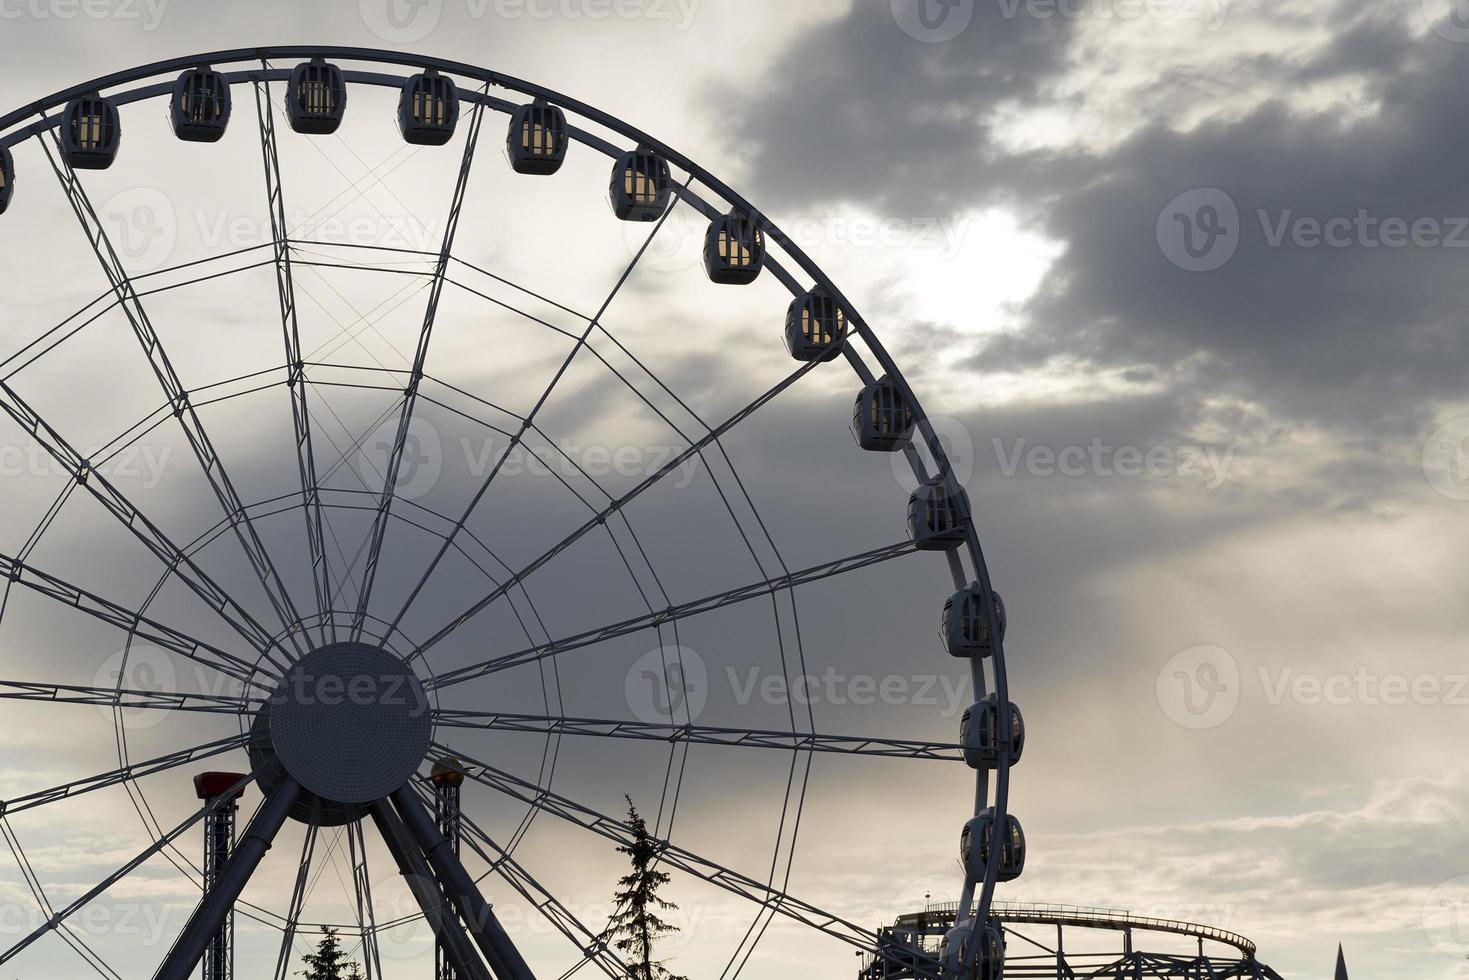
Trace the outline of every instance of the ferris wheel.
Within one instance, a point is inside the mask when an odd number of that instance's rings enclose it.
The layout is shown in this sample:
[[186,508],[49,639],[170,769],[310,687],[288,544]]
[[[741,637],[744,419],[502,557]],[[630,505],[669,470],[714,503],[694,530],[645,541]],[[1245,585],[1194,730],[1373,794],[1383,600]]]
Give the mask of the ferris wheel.
[[[688,157],[614,116],[549,89],[468,64],[364,48],[285,47],[214,52],[138,67],[81,84],[0,117],[0,241],[9,255],[27,246],[4,229],[44,198],[78,230],[85,264],[52,264],[67,283],[96,285],[95,299],[56,322],[24,323],[42,286],[7,282],[15,320],[0,352],[0,406],[45,476],[11,488],[0,563],[6,582],[0,618],[1,693],[16,723],[63,735],[80,704],[110,712],[117,759],[104,771],[12,793],[0,803],[0,826],[36,912],[36,925],[4,944],[0,962],[22,968],[39,947],[64,943],[97,974],[120,976],[74,923],[101,897],[163,867],[196,892],[197,904],[159,947],[156,978],[229,976],[236,918],[280,933],[275,976],[287,977],[324,852],[338,846],[349,863],[351,919],[313,924],[352,936],[368,977],[384,976],[381,937],[407,920],[431,922],[442,974],[507,980],[590,971],[630,975],[605,929],[555,893],[521,848],[532,823],[564,822],[584,838],[576,853],[607,852],[634,839],[630,822],[579,797],[556,761],[564,740],[661,753],[654,834],[660,866],[749,903],[724,975],[738,975],[773,921],[792,921],[876,958],[880,976],[1001,977],[1005,942],[991,911],[996,885],[1021,875],[1025,838],[1009,807],[1009,773],[1024,749],[1023,721],[1006,688],[1004,606],[992,588],[967,498],[933,425],[871,326],[798,244],[740,195]],[[941,555],[953,592],[932,599],[942,648],[911,656],[966,660],[975,697],[947,742],[820,731],[811,712],[791,709],[787,725],[698,723],[685,695],[692,667],[679,633],[712,616],[765,617],[783,669],[804,664],[800,594],[853,573],[888,574]],[[937,957],[794,894],[791,872],[814,756],[829,753],[913,761],[951,782],[955,766],[975,781],[974,811],[956,815],[955,920]],[[914,481],[901,540],[809,564],[790,561],[741,476],[740,460],[762,453],[761,412],[789,391],[850,370],[856,401],[817,398],[864,452],[889,455]],[[697,221],[706,282],[786,291],[783,359],[780,378],[732,401],[669,384],[609,326],[608,310],[673,222]],[[294,213],[291,159],[339,133],[361,101],[395,98],[400,147],[437,154],[433,188],[448,204],[431,248],[373,236],[324,243]],[[182,166],[206,193],[222,139],[249,149],[255,184],[245,189],[263,216],[258,243],[212,242],[200,256],[141,269],[90,185],[105,175],[156,170],[129,150],[148,107],[165,107]],[[581,217],[630,230],[628,260],[597,306],[579,308],[465,257],[463,243],[483,217],[471,189],[491,166],[559,209],[532,223],[554,239],[571,182],[600,153],[613,214]],[[681,843],[673,825],[694,745],[737,747],[784,760],[775,846],[755,873]],[[669,453],[618,484],[557,450],[544,433],[586,363],[607,375],[677,437]],[[24,845],[42,808],[108,788],[124,789],[150,844],[86,888],[51,880]],[[514,408],[500,389],[476,391],[466,350],[434,358],[454,322],[477,316],[472,303],[545,331],[561,345],[560,363]],[[753,573],[733,586],[705,587],[708,557],[693,547],[655,552],[639,502],[697,464],[724,513],[662,517],[672,538],[700,520],[725,522]],[[566,709],[575,669],[622,642],[648,639],[659,710],[586,715]],[[538,460],[576,507],[535,509],[543,494],[519,495],[509,521],[544,535],[520,555],[492,548],[481,528],[514,464]],[[429,438],[454,425],[500,437],[473,476],[416,493]],[[571,966],[547,970],[483,897],[490,874],[518,893],[567,944]],[[335,297],[351,314],[315,336],[303,279],[327,268],[393,286],[370,311],[345,287]],[[165,432],[189,477],[154,486],[121,474],[118,460]],[[398,357],[350,357],[367,345],[389,307],[414,324]],[[155,786],[207,765],[183,820],[166,819]],[[86,684],[55,673],[71,654],[99,660],[112,650],[115,682]],[[401,876],[416,907],[379,922],[371,894]],[[557,590],[556,610],[535,587],[571,560],[598,586]],[[270,308],[243,312],[229,290],[244,278],[266,283]],[[268,454],[233,455],[225,429],[267,437]],[[300,860],[266,853],[288,827],[301,834]],[[273,897],[262,890],[263,868],[286,861],[288,885]],[[260,801],[236,832],[233,814],[248,788]],[[511,711],[484,707],[525,677]],[[149,410],[129,417],[119,406],[145,387]],[[830,489],[794,476],[794,493],[819,497]],[[195,690],[174,682],[186,669],[212,681]],[[480,139],[503,130],[505,164]],[[514,362],[514,340],[480,354]],[[694,328],[681,347],[708,357]],[[191,835],[210,827],[202,862]],[[491,830],[488,809],[515,817]],[[614,588],[637,606],[613,609]]]

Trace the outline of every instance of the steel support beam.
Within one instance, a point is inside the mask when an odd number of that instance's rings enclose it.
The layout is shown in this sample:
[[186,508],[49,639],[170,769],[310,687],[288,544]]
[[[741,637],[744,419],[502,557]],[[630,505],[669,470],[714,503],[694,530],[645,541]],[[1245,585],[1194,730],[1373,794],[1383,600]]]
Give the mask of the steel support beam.
[[263,802],[248,824],[215,888],[203,897],[179,937],[154,976],[154,980],[187,980],[197,967],[206,947],[215,935],[280,830],[301,791],[299,783],[287,776],[285,781]]
[[[893,545],[840,559],[668,607],[615,623],[458,668],[439,675],[433,683],[435,690],[494,672],[533,662],[644,630],[654,629],[734,604],[791,590],[805,584],[859,569],[916,552],[913,542],[901,542]],[[426,650],[435,640],[422,644],[421,650]],[[524,578],[524,572],[515,578]]]
[[410,786],[404,785],[392,794],[391,800],[406,828],[422,850],[445,891],[452,898],[459,913],[499,980],[534,980],[534,975],[502,926],[447,840],[439,831],[432,818]]
[[492,980],[490,974],[476,953],[463,927],[446,905],[439,887],[412,838],[395,811],[385,799],[373,803],[370,811],[375,823],[409,888],[436,936],[441,939],[460,976],[468,980]]
[[42,146],[104,272],[174,414],[178,420],[199,463],[237,537],[243,551],[286,632],[284,639],[296,646],[299,656],[307,652],[294,630],[302,620],[254,525],[246,518],[244,505],[197,413],[196,408],[164,348],[131,277],[127,273],[73,167],[67,158],[55,133],[49,146],[43,138]]
[[654,724],[625,720],[576,718],[456,709],[445,709],[434,713],[438,727],[658,741],[665,743],[679,741],[702,744],[876,756],[922,760],[963,761],[963,745],[953,743],[751,729],[739,729],[679,724]]
[[429,296],[393,445],[387,463],[383,489],[369,534],[369,545],[360,593],[350,635],[353,640],[360,639],[367,617],[391,507],[393,502],[426,360],[461,215],[482,123],[484,104],[478,103],[469,118],[465,144],[436,267],[431,283]]
[[[446,774],[440,779],[437,765],[433,784],[435,821],[439,830],[450,843],[454,854],[458,856],[461,852],[460,844],[462,839],[461,810],[461,798],[462,776],[456,773]],[[435,980],[460,980],[449,958],[442,940],[436,943],[435,960]]]
[[334,620],[331,614],[333,594],[324,536],[321,498],[316,468],[309,406],[294,287],[294,280],[272,104],[268,81],[257,82],[254,87],[274,250],[275,266],[289,389],[291,394],[295,446],[302,493],[303,508],[317,608],[323,619],[320,625],[325,643],[337,640]]

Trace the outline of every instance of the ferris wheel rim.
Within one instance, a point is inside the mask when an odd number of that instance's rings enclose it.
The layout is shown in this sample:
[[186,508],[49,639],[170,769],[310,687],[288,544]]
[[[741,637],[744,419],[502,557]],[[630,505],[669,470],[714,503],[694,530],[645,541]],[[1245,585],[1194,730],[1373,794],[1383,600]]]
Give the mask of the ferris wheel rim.
[[[954,491],[965,529],[965,545],[981,595],[987,599],[994,594],[967,496],[955,477],[947,455],[922,404],[875,333],[830,277],[765,215],[709,171],[665,143],[613,115],[545,87],[465,63],[395,51],[337,46],[294,45],[226,50],[156,62],[104,76],[60,91],[0,117],[0,146],[6,147],[55,127],[59,121],[46,113],[79,96],[202,65],[212,66],[290,58],[337,58],[386,65],[443,71],[548,102],[661,154],[731,206],[753,217],[763,231],[816,284],[828,291],[844,311],[885,375],[902,392],[914,414],[917,431],[938,472],[932,477]],[[989,601],[984,603],[984,615],[990,619],[994,645],[991,661],[1001,728],[1009,729],[1009,700],[1003,649],[1003,627],[995,630]],[[987,914],[996,878],[999,848],[994,848],[986,874],[980,881],[966,881],[961,907],[969,907],[971,897],[978,897],[977,913],[971,916],[977,927]],[[1008,811],[1009,758],[1003,754],[996,768],[992,810],[1003,820]],[[926,466],[911,444],[904,451],[920,483],[930,479]],[[976,813],[990,797],[987,771],[977,772]],[[956,586],[963,589],[971,579],[952,556],[949,562]],[[872,380],[859,356],[848,350],[848,360],[864,383]],[[609,145],[577,133],[572,137],[610,155]],[[985,689],[982,664],[975,660],[976,693],[981,696]],[[164,94],[160,85],[142,90],[136,102]],[[675,200],[702,210],[698,196],[678,194]],[[789,273],[778,277],[794,296],[800,287]],[[16,131],[32,115],[41,115],[41,121]],[[292,628],[304,629],[305,615]],[[357,84],[370,79],[348,77]]]

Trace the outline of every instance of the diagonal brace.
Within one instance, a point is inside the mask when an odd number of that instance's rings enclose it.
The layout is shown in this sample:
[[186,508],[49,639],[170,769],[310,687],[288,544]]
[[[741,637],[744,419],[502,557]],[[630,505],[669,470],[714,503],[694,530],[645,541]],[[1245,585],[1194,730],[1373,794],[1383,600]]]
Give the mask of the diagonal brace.
[[373,804],[370,811],[375,823],[409,888],[435,934],[443,940],[445,949],[458,974],[466,980],[491,980],[490,974],[476,953],[462,925],[444,903],[443,894],[408,831],[386,800],[379,800]]
[[206,947],[231,909],[281,829],[302,789],[294,779],[288,777],[262,804],[250,821],[213,890],[204,895],[179,937],[154,976],[154,980],[187,980],[196,969]]
[[533,974],[450,845],[410,786],[404,785],[392,794],[391,800],[404,825],[422,851],[499,980],[535,980]]

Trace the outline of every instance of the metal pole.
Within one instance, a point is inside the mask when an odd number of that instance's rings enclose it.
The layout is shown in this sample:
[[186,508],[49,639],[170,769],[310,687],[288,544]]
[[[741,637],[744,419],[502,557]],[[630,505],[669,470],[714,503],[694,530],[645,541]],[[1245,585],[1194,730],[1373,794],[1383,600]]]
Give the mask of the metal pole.
[[535,980],[534,975],[480,893],[474,881],[457,857],[410,786],[405,785],[394,791],[390,798],[407,829],[424,853],[442,885],[451,896],[463,920],[500,980]]
[[[441,832],[449,842],[454,854],[458,856],[461,852],[462,832],[460,802],[464,775],[461,764],[452,759],[442,759],[434,765],[431,777],[434,794],[435,822]],[[436,980],[460,980],[447,952],[441,936],[436,943]],[[446,893],[443,898],[448,901]]]
[[264,801],[247,826],[239,843],[212,891],[204,895],[189,921],[154,976],[154,980],[187,980],[256,868],[284,823],[302,788],[288,775],[282,784]]
[[490,973],[480,960],[462,926],[445,904],[441,891],[409,833],[387,802],[381,799],[373,804],[370,811],[377,827],[405,880],[436,936],[442,939],[446,953],[455,963],[455,968],[465,980],[491,980]]
[[[206,818],[203,871],[205,895],[214,891],[234,847],[238,800],[243,793],[243,774],[226,772],[204,772],[193,777],[197,797],[207,803],[219,800],[234,788],[234,793],[218,805]],[[233,949],[234,913],[232,908],[204,950],[202,980],[233,980]]]

